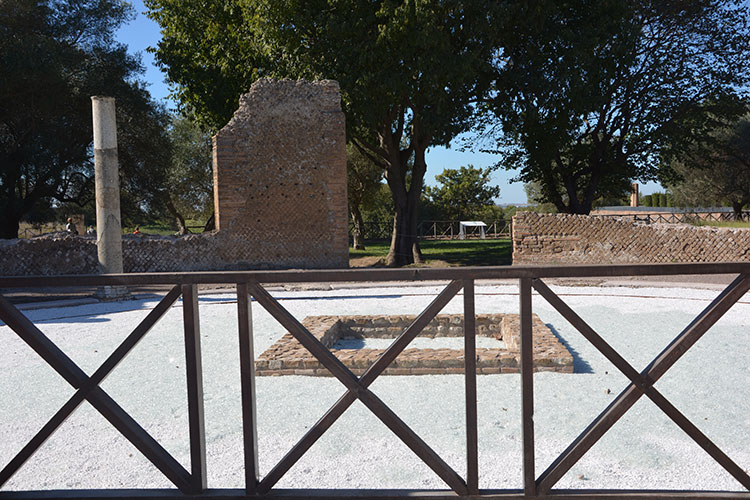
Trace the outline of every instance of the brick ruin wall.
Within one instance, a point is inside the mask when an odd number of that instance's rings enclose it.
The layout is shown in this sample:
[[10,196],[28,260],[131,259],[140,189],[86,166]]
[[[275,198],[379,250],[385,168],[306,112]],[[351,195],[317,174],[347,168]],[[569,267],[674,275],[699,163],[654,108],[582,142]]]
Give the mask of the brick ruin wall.
[[230,121],[214,138],[214,190],[216,225],[220,233],[230,233],[239,243],[232,246],[237,250],[236,259],[249,262],[271,262],[280,266],[316,268],[348,267],[348,233],[345,136],[345,125],[338,83],[328,80],[315,82],[260,79],[240,100],[240,106]]
[[[125,272],[151,272],[296,268],[348,268],[348,257],[345,129],[338,84],[334,81],[314,82],[260,79],[241,98],[239,108],[230,122],[214,137],[214,183],[217,232],[183,236],[124,235],[123,240],[123,264]],[[56,233],[30,239],[0,240],[0,275],[98,274],[96,242],[93,237]]]
[[541,214],[530,212],[520,212],[513,216],[513,264],[588,264],[710,262],[727,262],[750,261],[750,229],[736,228],[701,227],[684,224],[648,224],[602,217],[560,214]]

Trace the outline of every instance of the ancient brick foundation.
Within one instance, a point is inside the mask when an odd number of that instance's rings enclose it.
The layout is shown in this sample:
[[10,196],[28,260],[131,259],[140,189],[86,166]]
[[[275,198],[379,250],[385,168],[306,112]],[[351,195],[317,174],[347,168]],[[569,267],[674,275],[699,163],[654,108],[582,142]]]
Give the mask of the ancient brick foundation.
[[[125,236],[123,242],[123,272],[195,271],[296,268],[348,268],[348,256],[345,129],[338,84],[334,81],[311,82],[261,79],[241,98],[239,108],[230,122],[214,137],[214,179],[217,232],[174,237],[150,236]],[[58,233],[37,238],[0,241],[0,275],[18,275],[95,274],[99,272],[95,238]]]
[[[416,316],[406,315],[387,316],[308,316],[301,323],[346,366],[356,375],[361,375],[383,353],[384,349],[363,348],[359,349],[336,348],[335,343],[342,338],[397,338],[414,320]],[[483,374],[514,373],[519,372],[520,356],[520,323],[518,314],[487,314],[476,316],[476,335],[495,338],[505,343],[505,348],[476,348],[476,372]],[[327,376],[332,375],[288,332],[278,341],[261,354],[255,363],[257,375],[294,375]],[[443,348],[431,349],[406,348],[384,371],[384,375],[464,374],[464,350]],[[534,313],[532,320],[534,370],[573,373],[573,357],[547,326]],[[439,315],[420,332],[420,337],[463,337],[463,315]]]
[[513,264],[587,264],[709,262],[727,262],[750,261],[750,229],[736,228],[699,227],[685,224],[647,224],[601,217],[559,214],[541,214],[530,212],[519,212],[513,218]]

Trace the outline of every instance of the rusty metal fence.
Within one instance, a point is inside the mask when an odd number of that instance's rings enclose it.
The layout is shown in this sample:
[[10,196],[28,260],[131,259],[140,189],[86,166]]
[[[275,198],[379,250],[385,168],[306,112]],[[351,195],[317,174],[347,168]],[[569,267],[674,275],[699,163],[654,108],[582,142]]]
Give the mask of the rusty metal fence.
[[[76,390],[71,397],[0,471],[0,499],[67,498],[300,498],[454,499],[458,498],[519,499],[542,498],[571,499],[597,498],[616,499],[640,499],[649,498],[750,499],[750,491],[663,491],[567,490],[555,489],[556,484],[641,397],[647,397],[746,489],[750,490],[750,476],[717,446],[655,388],[656,383],[750,288],[750,263],[736,263],[542,267],[534,266],[428,269],[399,269],[128,274],[96,276],[0,277],[0,289],[23,287],[171,285],[171,289],[90,377],[7,299],[0,294],[0,318]],[[729,274],[738,276],[642,371],[638,371],[544,282],[549,278],[586,278],[678,274]],[[486,279],[518,279],[520,295],[523,490],[479,490],[477,399],[474,281]],[[532,289],[539,294],[630,380],[627,386],[543,472],[535,470],[532,311]],[[465,368],[466,474],[462,477],[373,392],[368,388],[434,317],[459,291],[463,291]],[[449,283],[363,374],[358,378],[265,289],[268,284],[312,282],[374,282],[442,280]],[[347,391],[264,477],[259,476],[251,299],[264,308],[338,379]],[[360,401],[445,482],[446,490],[333,490],[279,489],[274,486],[356,400]],[[3,486],[82,402],[87,401],[174,484],[175,489],[1,491]],[[242,420],[244,450],[245,484],[244,489],[212,489],[207,486],[200,336],[197,288],[203,284],[232,284],[236,286],[238,327],[237,338],[240,355]],[[183,315],[190,453],[189,472],[101,388],[101,383],[181,296],[183,300]]]

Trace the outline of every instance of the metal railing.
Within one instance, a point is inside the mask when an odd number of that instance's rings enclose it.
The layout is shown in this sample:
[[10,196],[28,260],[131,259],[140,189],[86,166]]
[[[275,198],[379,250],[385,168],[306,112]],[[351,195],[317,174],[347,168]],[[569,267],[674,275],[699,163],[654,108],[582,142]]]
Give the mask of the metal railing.
[[732,212],[681,212],[630,214],[614,214],[598,213],[592,216],[599,217],[617,218],[624,220],[631,220],[635,222],[656,223],[699,223],[703,221],[716,222],[735,222],[750,221],[750,211],[744,211],[739,214]]
[[[417,235],[419,239],[428,240],[445,240],[459,239],[459,221],[442,221],[424,220],[417,223]],[[393,222],[386,222],[364,221],[364,234],[366,239],[390,239],[392,234]],[[486,239],[503,239],[511,237],[511,220],[498,220],[486,223],[485,234]],[[465,237],[472,239],[481,237],[478,228],[470,228]],[[349,236],[351,241],[354,228],[354,224],[349,222]]]
[[[428,269],[391,269],[170,273],[37,277],[0,277],[0,289],[24,287],[172,285],[171,289],[90,377],[7,299],[0,294],[0,318],[76,390],[71,397],[0,472],[0,489],[79,405],[86,400],[174,484],[176,489],[0,491],[0,499],[19,498],[281,498],[422,498],[437,499],[474,498],[513,499],[548,498],[582,499],[587,498],[627,499],[662,498],[750,499],[749,491],[557,490],[554,486],[643,395],[650,400],[746,489],[750,490],[750,477],[656,389],[655,384],[750,288],[750,263],[666,264],[657,265],[529,266]],[[547,278],[592,278],[618,276],[650,276],[681,274],[734,274],[738,275],[641,373],[545,284]],[[627,386],[541,474],[535,469],[532,310],[532,289],[537,292],[630,380]],[[520,294],[520,365],[522,412],[523,490],[479,490],[476,357],[474,281],[482,279],[518,279]],[[466,474],[463,478],[401,419],[369,387],[449,301],[463,290],[466,440]],[[269,293],[263,285],[308,282],[374,282],[425,280],[450,282],[362,375],[358,378]],[[251,298],[266,310],[311,353],[348,390],[264,477],[259,476]],[[448,490],[336,490],[278,489],[274,486],[357,399],[371,411],[444,481]],[[181,296],[183,301],[190,455],[190,471],[186,469],[99,386],[103,381]],[[242,422],[244,450],[245,485],[243,489],[209,489],[207,483],[199,317],[197,286],[204,284],[236,284],[238,313],[238,347],[240,354]]]

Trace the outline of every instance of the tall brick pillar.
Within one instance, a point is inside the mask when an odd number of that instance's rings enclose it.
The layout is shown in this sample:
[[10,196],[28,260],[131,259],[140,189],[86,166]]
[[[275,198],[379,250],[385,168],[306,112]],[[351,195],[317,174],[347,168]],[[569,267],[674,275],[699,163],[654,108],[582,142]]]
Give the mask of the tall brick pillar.
[[338,83],[334,81],[302,81],[261,79],[254,83],[247,94],[241,96],[238,110],[230,121],[213,139],[214,194],[216,227],[225,242],[223,259],[237,263],[239,268],[275,267],[324,268],[348,267],[348,228],[346,175],[345,126]]

